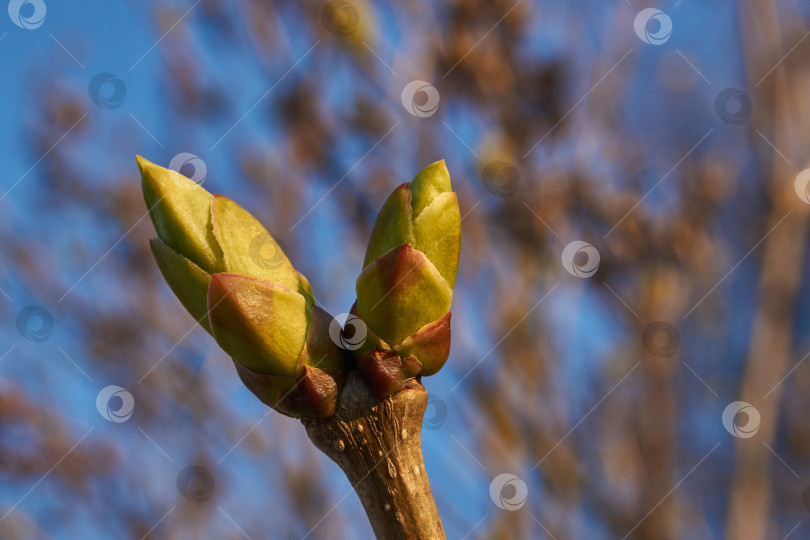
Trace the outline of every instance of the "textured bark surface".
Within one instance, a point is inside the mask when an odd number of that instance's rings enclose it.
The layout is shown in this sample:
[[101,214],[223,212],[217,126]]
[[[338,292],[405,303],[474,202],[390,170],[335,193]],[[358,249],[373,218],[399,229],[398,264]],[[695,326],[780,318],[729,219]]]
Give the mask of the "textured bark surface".
[[444,539],[445,535],[431,492],[421,450],[421,426],[428,399],[424,387],[415,380],[408,381],[406,388],[379,402],[373,397],[355,371],[348,375],[335,416],[325,420],[302,420],[311,441],[342,468],[362,502],[377,538],[382,539]]

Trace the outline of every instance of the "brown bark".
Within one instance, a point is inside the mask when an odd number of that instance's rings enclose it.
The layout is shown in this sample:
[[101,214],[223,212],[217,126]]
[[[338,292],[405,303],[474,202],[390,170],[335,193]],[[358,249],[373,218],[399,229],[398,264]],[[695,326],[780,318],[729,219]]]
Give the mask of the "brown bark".
[[416,380],[408,381],[405,388],[380,402],[373,397],[356,372],[350,372],[341,393],[336,414],[325,420],[302,420],[311,441],[343,469],[364,507],[376,536],[380,539],[444,539],[445,535],[431,491],[421,452],[421,426],[428,399],[424,387]]
[[[781,383],[796,358],[792,358],[793,324],[803,270],[802,262],[807,240],[807,214],[792,188],[792,182],[805,158],[801,153],[810,135],[804,127],[809,113],[806,103],[795,90],[805,74],[797,69],[801,51],[795,51],[795,56],[785,56],[784,40],[795,43],[802,35],[789,32],[789,26],[780,23],[778,6],[764,0],[751,3],[751,9],[741,11],[748,65],[753,85],[751,97],[756,105],[755,125],[792,164],[787,163],[767,146],[763,146],[763,177],[773,202],[766,231],[785,219],[767,238],[761,247],[762,267],[759,285],[760,302],[755,317],[744,377],[739,399],[755,405],[761,415],[760,426],[755,438],[735,440],[735,469],[730,496],[726,537],[730,540],[741,538],[760,539],[774,537],[777,524],[771,510],[774,503],[773,469],[774,458],[767,446],[774,446],[778,428],[780,400],[788,382]],[[799,211],[784,219],[788,212]]]

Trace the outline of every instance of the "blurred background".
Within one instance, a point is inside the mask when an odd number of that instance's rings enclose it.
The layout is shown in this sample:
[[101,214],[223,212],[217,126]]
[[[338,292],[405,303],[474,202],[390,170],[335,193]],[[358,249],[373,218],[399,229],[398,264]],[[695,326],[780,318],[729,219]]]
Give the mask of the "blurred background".
[[173,297],[150,255],[147,239],[155,235],[143,202],[134,155],[174,168],[247,207],[279,239],[325,309],[334,314],[348,311],[375,213],[392,189],[435,160],[445,158],[462,208],[462,261],[453,304],[453,349],[446,368],[423,382],[432,395],[422,435],[427,470],[448,538],[653,539],[777,539],[810,537],[810,288],[807,226],[810,192],[810,4],[797,0],[696,2],[489,0],[422,2],[172,0],[159,2],[12,0],[0,21],[0,215],[0,538],[76,538],[368,538],[373,534],[359,502],[341,471],[310,444],[300,423],[270,411],[241,386],[230,361]]

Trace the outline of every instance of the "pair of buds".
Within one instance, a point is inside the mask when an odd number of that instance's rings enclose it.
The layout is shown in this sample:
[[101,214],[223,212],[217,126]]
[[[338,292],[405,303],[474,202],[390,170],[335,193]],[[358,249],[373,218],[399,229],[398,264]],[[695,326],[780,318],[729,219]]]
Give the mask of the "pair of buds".
[[358,369],[375,397],[382,399],[397,391],[407,379],[437,373],[448,357],[450,344],[450,306],[460,251],[460,216],[456,195],[451,190],[450,177],[443,161],[432,164],[419,173],[412,182],[399,186],[384,204],[373,227],[362,270],[356,282],[357,300],[351,311],[365,326],[367,338],[350,351],[329,336],[333,317],[317,305],[307,279],[296,271],[279,245],[255,217],[229,198],[212,194],[180,174],[138,157],[145,201],[159,238],[151,240],[152,252],[167,283],[187,310],[233,360],[242,381],[259,399],[280,412],[294,417],[325,418],[333,415],[347,370]]

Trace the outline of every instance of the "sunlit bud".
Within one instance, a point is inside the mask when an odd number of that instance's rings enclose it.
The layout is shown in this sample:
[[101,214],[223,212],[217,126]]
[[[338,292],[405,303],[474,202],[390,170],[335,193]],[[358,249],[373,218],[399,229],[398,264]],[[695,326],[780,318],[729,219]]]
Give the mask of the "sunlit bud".
[[410,184],[406,183],[396,188],[383,205],[373,227],[364,262],[364,268],[356,282],[357,302],[354,309],[378,341],[356,352],[359,365],[371,385],[378,384],[384,386],[377,393],[391,393],[396,378],[402,381],[415,375],[430,375],[436,373],[446,361],[450,345],[450,305],[458,266],[460,249],[460,215],[456,194],[452,191],[449,174],[443,160],[423,169]]
[[144,197],[158,235],[151,243],[152,252],[167,283],[190,314],[214,337],[221,348],[232,357],[245,384],[265,403],[291,416],[319,418],[333,414],[344,375],[343,352],[330,340],[328,330],[332,317],[314,304],[314,297],[307,279],[296,271],[276,241],[253,215],[226,197],[212,194],[180,174],[138,157],[143,183]]

